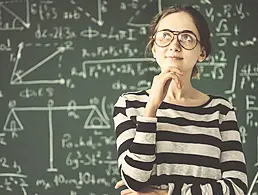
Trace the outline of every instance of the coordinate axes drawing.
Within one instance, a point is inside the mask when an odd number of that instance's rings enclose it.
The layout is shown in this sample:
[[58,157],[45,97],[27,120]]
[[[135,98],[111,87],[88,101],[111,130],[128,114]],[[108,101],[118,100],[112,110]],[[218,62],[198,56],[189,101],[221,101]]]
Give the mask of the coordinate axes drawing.
[[[18,45],[18,49],[14,64],[14,67],[11,75],[10,82],[11,85],[35,84],[64,84],[65,80],[61,77],[61,78],[52,79],[48,79],[49,75],[50,74],[43,75],[45,79],[38,79],[37,76],[34,77],[27,80],[26,77],[28,77],[28,75],[31,75],[39,68],[46,65],[50,66],[50,64],[46,63],[55,58],[56,59],[57,57],[57,62],[53,62],[60,68],[61,67],[62,55],[66,50],[66,47],[57,47],[54,52],[48,51],[47,50],[48,54],[46,57],[43,57],[44,59],[36,63],[35,65],[29,63],[33,63],[30,61],[32,60],[25,60],[25,57],[26,59],[30,58],[30,54],[31,53],[27,52],[27,55],[23,55],[23,50],[27,49],[26,48],[23,42]],[[28,61],[30,66],[31,67],[26,70],[25,71],[23,66],[26,64],[28,67]],[[20,63],[22,59],[24,59],[25,63],[24,61],[21,65]],[[40,54],[45,52],[38,52]]]
[[67,106],[53,106],[54,104],[52,100],[49,100],[47,107],[12,107],[6,119],[3,129],[6,133],[11,133],[13,138],[18,136],[17,132],[24,131],[25,127],[19,118],[17,113],[26,112],[48,112],[48,121],[49,143],[49,166],[47,169],[48,172],[55,172],[59,170],[54,166],[54,142],[53,111],[64,111],[71,112],[76,115],[75,112],[80,110],[89,112],[85,121],[83,128],[88,130],[93,129],[91,130],[98,129],[110,129],[111,127],[110,122],[109,124],[109,119],[105,110],[105,106],[106,97],[102,97],[101,112],[96,105],[88,105],[82,106],[76,105],[75,101],[71,100]]
[[25,28],[29,28],[31,24],[30,21],[30,9],[29,0],[25,0],[15,1],[16,2],[9,0],[11,1],[6,1],[0,2],[0,31],[13,30],[22,30]]

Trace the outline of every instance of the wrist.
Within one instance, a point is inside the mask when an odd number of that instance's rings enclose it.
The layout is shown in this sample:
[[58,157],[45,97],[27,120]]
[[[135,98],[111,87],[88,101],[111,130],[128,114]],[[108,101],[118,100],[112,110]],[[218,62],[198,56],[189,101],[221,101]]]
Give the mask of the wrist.
[[168,195],[168,190],[155,190],[155,194],[160,195]]
[[148,103],[147,103],[145,108],[144,111],[144,116],[147,117],[156,117],[157,107],[152,105]]

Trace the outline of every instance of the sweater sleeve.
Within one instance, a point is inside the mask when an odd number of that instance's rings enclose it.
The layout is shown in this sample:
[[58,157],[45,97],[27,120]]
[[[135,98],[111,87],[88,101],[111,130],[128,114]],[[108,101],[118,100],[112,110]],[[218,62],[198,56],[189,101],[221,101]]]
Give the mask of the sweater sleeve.
[[222,178],[219,180],[201,185],[197,184],[186,184],[182,183],[178,185],[173,183],[169,183],[169,195],[179,194],[184,195],[247,195],[247,175],[245,157],[243,151],[235,112],[233,107],[231,107],[227,114],[223,116],[220,122],[220,129],[222,141],[221,154],[220,160],[221,164],[221,168]]
[[150,178],[153,167],[154,162],[156,158],[155,152],[156,148],[156,130],[157,118],[138,116],[136,118],[136,122],[127,116],[127,111],[133,108],[127,108],[126,100],[124,96],[120,96],[117,102],[114,107],[113,117],[116,134],[116,141],[118,156],[118,164],[122,179],[125,183],[128,188],[135,191],[139,191],[147,186],[147,182]]

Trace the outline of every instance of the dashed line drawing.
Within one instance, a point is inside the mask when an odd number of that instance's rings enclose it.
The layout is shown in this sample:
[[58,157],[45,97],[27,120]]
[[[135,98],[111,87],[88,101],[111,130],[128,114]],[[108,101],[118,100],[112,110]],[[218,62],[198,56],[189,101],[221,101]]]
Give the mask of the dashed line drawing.
[[82,13],[87,17],[93,22],[98,25],[101,26],[105,23],[104,22],[102,18],[102,4],[101,0],[97,0],[96,3],[97,1],[97,18],[93,16],[92,15],[92,14],[88,12],[88,9],[87,11],[79,5],[78,4],[76,0],[70,0],[70,3],[76,6],[76,9]]
[[[58,55],[62,55],[66,50],[66,48],[64,47],[57,47],[56,51],[50,54],[42,60],[27,70],[25,71],[17,68],[21,66],[19,63],[22,57],[22,51],[25,47],[23,42],[22,42],[18,45],[18,49],[15,62],[14,65],[13,71],[11,75],[10,84],[13,85],[32,84],[65,84],[65,80],[62,78],[52,80],[46,79],[42,80],[38,79],[30,80],[24,80],[28,74],[32,75],[31,74],[40,67],[44,65],[46,65],[46,63]],[[59,67],[61,66],[59,61],[59,63],[57,63]],[[62,56],[60,59],[60,57],[57,59],[62,60]]]
[[105,109],[103,106],[105,103],[106,97],[103,97],[102,102],[102,114],[96,105],[90,105],[80,106],[76,105],[75,101],[73,100],[70,101],[67,106],[53,106],[54,104],[53,100],[49,100],[47,107],[12,107],[7,117],[3,128],[6,133],[11,133],[13,138],[18,136],[17,132],[25,129],[17,115],[18,112],[40,112],[44,111],[48,113],[49,148],[49,166],[47,169],[48,172],[57,172],[58,170],[54,165],[54,138],[53,115],[53,111],[66,111],[73,114],[78,110],[86,111],[88,110],[91,112],[87,116],[83,128],[87,130],[102,129],[110,129],[111,127],[109,122],[109,118],[107,121],[107,115]]
[[[134,14],[129,20],[127,23],[127,25],[137,27],[147,26],[149,25],[149,21],[146,21],[146,23],[141,23],[137,22],[137,18],[140,18],[140,13],[144,12],[148,6],[153,6],[152,2],[156,0],[149,0],[147,3],[142,5]],[[157,0],[157,4],[158,12],[161,12],[162,11],[161,0]]]
[[[31,23],[30,22],[30,5],[29,0],[22,0],[19,2],[8,1],[0,2],[0,31],[13,30],[18,30],[20,31],[24,29],[25,28],[30,28]],[[23,14],[24,14],[24,16],[20,16]],[[11,15],[11,19],[10,17]]]

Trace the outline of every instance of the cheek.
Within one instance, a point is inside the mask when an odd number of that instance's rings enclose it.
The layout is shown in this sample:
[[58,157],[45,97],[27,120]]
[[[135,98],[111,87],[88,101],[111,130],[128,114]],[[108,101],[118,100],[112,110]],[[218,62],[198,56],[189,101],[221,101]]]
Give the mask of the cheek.
[[161,68],[164,64],[165,56],[165,51],[160,49],[157,51],[156,52],[156,61],[159,65]]
[[187,54],[189,55],[185,55],[184,63],[187,68],[193,68],[195,64],[196,64],[198,60],[197,55],[191,54]]
[[165,48],[157,48],[155,54],[156,52],[156,58],[159,59],[164,59],[165,57]]
[[186,55],[188,60],[191,61],[191,59],[194,63],[195,62],[197,61],[200,54],[200,52],[196,50],[192,51],[193,52],[190,51],[185,53],[185,55]]

